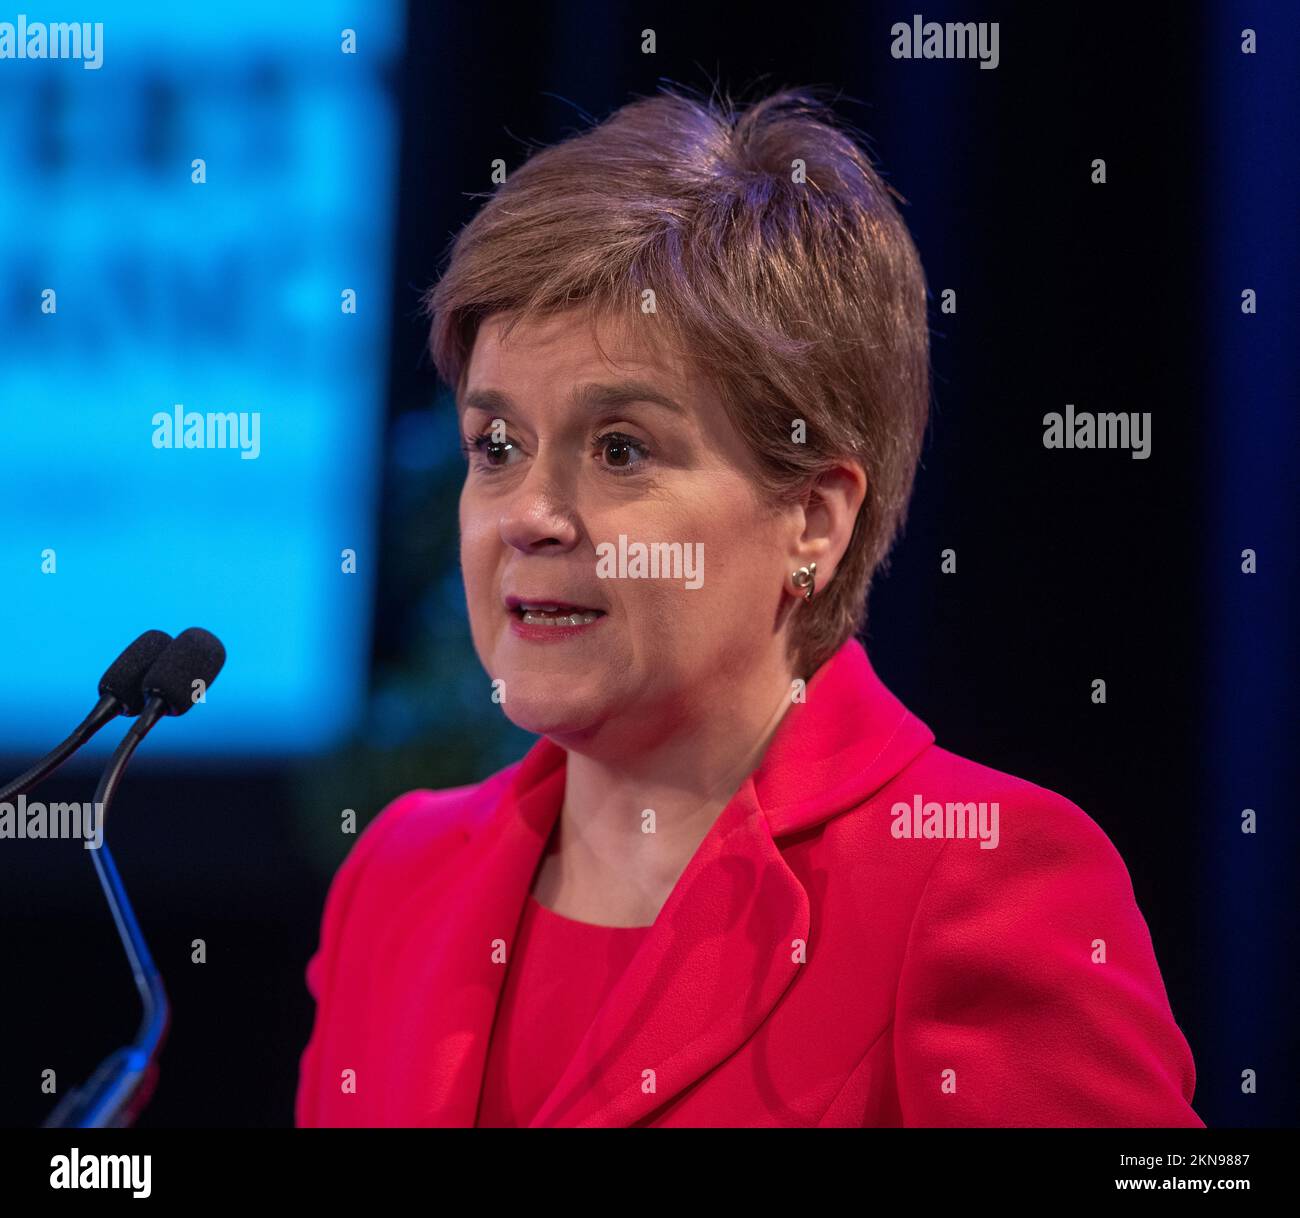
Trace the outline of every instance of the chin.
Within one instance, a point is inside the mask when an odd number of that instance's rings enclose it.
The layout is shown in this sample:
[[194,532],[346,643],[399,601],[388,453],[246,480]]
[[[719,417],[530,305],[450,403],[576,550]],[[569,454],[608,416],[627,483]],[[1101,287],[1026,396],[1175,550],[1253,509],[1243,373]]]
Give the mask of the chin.
[[522,729],[537,735],[569,737],[585,734],[600,725],[608,711],[606,700],[576,689],[563,687],[564,678],[541,679],[537,674],[506,679],[506,695],[501,707],[510,721]]

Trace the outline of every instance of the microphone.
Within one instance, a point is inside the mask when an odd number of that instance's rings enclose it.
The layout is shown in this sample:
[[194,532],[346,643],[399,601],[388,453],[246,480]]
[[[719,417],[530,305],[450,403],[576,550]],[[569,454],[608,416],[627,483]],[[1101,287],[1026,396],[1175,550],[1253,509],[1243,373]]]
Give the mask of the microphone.
[[200,680],[205,688],[213,682],[224,665],[226,654],[224,647],[216,636],[202,628],[192,627],[183,632],[157,656],[140,681],[144,696],[141,719],[148,719],[152,714],[154,723],[160,715],[178,716],[187,712],[194,703],[192,693],[194,684]]
[[[98,1128],[130,1125],[151,1096],[158,1077],[157,1058],[170,1024],[170,1010],[166,993],[107,845],[104,840],[91,855],[133,974],[144,1010],[135,1041],[107,1056],[86,1083],[68,1093],[42,1125],[47,1128]],[[208,631],[195,627],[183,631],[158,654],[140,680],[141,701],[136,720],[124,735],[101,776],[93,801],[101,806],[101,826],[128,762],[145,735],[164,717],[185,714],[194,703],[192,692],[195,682],[202,681],[205,691],[222,669],[226,654],[222,643]]]
[[193,627],[182,632],[156,658],[141,679],[143,705],[136,720],[124,735],[105,770],[95,794],[95,803],[102,803],[104,816],[127,764],[144,736],[165,716],[178,716],[187,712],[194,704],[192,692],[195,681],[202,681],[205,690],[215,679],[224,665],[226,653],[224,647],[216,636],[201,628]]
[[150,630],[141,634],[117,657],[101,677],[98,688],[100,699],[82,722],[65,740],[28,770],[0,791],[0,803],[29,791],[51,774],[111,720],[119,715],[139,715],[146,701],[141,681],[172,642],[171,636],[160,630]]

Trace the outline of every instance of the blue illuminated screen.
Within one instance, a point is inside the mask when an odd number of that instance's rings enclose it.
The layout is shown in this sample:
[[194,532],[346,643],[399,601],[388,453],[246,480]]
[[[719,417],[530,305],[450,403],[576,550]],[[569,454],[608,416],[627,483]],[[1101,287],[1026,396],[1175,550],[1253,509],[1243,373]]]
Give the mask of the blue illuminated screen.
[[0,20],[102,22],[102,60],[0,58],[0,417],[7,455],[0,493],[0,754],[43,753],[95,702],[95,682],[116,653],[142,630],[204,626],[224,640],[230,658],[203,706],[153,733],[151,753],[303,752],[330,746],[346,734],[362,701],[368,655],[387,340],[398,116],[391,85],[404,34],[401,3],[175,5],[160,19],[158,6],[23,4]]

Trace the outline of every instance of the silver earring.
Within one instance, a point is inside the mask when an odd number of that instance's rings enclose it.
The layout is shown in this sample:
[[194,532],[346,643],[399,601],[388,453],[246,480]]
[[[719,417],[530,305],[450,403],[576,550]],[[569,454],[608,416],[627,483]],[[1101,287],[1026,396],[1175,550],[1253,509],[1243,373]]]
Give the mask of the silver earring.
[[816,574],[816,563],[812,562],[792,573],[792,582],[798,588],[804,589],[804,599],[810,602],[815,592]]

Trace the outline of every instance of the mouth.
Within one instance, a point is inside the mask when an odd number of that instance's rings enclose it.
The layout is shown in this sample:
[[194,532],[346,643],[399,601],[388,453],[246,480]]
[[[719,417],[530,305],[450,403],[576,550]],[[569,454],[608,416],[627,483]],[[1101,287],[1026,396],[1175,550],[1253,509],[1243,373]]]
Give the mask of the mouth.
[[557,629],[589,626],[605,615],[603,610],[562,601],[538,598],[532,599],[511,596],[506,599],[506,607],[516,621],[526,626]]

